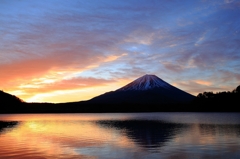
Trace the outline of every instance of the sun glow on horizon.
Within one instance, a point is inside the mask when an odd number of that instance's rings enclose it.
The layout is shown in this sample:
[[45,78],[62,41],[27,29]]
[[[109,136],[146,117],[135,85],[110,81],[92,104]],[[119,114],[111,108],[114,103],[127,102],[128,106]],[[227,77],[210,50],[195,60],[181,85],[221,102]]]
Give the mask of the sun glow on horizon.
[[[40,93],[35,95],[33,95],[29,98],[23,99],[24,101],[29,102],[51,102],[55,103],[70,102],[81,101],[88,100],[94,97],[110,91],[113,91],[125,85],[130,80],[120,80],[120,81],[113,83],[107,84],[109,85],[91,87],[87,88],[78,89],[66,90],[53,91],[53,92]],[[21,94],[18,95],[21,97]]]

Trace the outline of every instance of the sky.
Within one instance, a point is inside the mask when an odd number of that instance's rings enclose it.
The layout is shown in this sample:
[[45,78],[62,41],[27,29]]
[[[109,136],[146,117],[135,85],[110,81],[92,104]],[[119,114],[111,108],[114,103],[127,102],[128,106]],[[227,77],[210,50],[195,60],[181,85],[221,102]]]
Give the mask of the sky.
[[0,90],[17,96],[27,102],[52,102],[56,103],[87,100],[93,97],[109,91],[113,91],[146,74],[154,74],[171,85],[194,95],[207,91],[217,92],[226,91],[231,91],[240,85],[240,0],[107,0],[43,0],[39,1],[27,0],[0,0]]

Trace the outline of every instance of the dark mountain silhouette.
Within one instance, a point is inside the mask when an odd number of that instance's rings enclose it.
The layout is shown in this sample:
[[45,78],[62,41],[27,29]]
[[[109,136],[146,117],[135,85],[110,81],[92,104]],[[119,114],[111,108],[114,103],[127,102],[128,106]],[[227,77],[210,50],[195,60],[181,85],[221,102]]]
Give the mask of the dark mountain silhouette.
[[110,104],[179,104],[188,103],[192,101],[192,100],[196,97],[192,95],[169,84],[158,77],[154,75],[144,75],[123,87],[114,91],[103,94],[99,96],[95,97],[88,101],[89,103]]
[[24,101],[19,98],[15,96],[8,93],[6,93],[2,91],[0,91],[0,113],[3,112],[11,112],[20,110],[22,105],[23,105]]
[[0,91],[0,104],[3,105],[8,105],[22,103],[23,101],[19,98],[15,96],[8,93],[6,93],[2,91]]

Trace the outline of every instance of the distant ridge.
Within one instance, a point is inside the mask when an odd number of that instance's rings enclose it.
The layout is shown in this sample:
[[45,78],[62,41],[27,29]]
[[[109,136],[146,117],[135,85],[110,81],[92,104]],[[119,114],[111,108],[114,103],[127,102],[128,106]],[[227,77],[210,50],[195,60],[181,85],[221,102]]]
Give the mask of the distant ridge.
[[169,84],[161,79],[155,75],[149,75],[147,74],[143,76],[138,78],[132,82],[116,90],[117,91],[108,92],[99,96],[95,97],[88,101],[88,102],[93,103],[99,103],[112,104],[118,103],[136,104],[134,103],[141,104],[174,104],[187,103],[191,101],[196,97],[192,95]]

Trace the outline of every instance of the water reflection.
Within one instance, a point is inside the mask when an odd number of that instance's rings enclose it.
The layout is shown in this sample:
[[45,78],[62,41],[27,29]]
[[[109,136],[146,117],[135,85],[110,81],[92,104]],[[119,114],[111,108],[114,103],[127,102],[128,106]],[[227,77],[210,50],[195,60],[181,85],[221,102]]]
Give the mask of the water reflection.
[[236,159],[240,158],[240,143],[239,128],[239,124],[232,124],[228,125],[222,124],[201,124],[197,123],[195,124],[191,124],[190,128],[184,133],[180,133],[175,136],[171,143],[171,148],[169,143],[166,147],[168,150],[168,157],[179,158],[191,158],[192,155],[194,159],[195,158],[209,158],[232,159]]
[[[93,158],[104,159],[108,158],[115,159],[150,159],[154,158],[159,159],[177,158],[181,159],[204,158],[240,158],[240,122],[236,114],[234,118],[232,114],[225,114],[226,119],[232,119],[224,121],[221,115],[214,115],[194,114],[153,114],[129,114],[125,115],[117,114],[102,115],[96,114],[91,114],[55,115],[10,115],[0,116],[1,121],[0,124],[0,158],[18,158],[73,158]],[[218,118],[222,118],[220,123]]]
[[200,131],[201,135],[212,135],[216,136],[217,135],[229,135],[233,136],[240,137],[240,124],[229,124],[231,125],[223,124],[199,124]]
[[112,121],[99,121],[97,122],[99,125],[108,129],[113,128],[119,130],[124,130],[126,135],[129,139],[131,139],[140,146],[142,147],[149,148],[157,148],[162,146],[168,141],[174,137],[177,133],[179,133],[188,127],[188,125],[187,124],[167,123],[161,121],[141,120]]
[[15,125],[16,127],[19,122],[15,121],[8,121],[10,122],[6,121],[0,121],[0,135],[6,131],[7,130],[15,127]]
[[[22,122],[16,127],[7,132],[4,136],[0,137],[0,149],[4,151],[0,151],[0,157],[7,158],[41,158],[42,155],[44,159],[45,158],[93,158],[97,156],[101,153],[93,155],[86,152],[85,148],[95,148],[99,147],[103,148],[105,144],[109,144],[117,149],[132,147],[134,147],[133,145],[126,136],[122,136],[120,132],[116,132],[112,130],[105,129],[98,126],[92,121],[85,121],[59,120],[54,120],[40,121],[36,120],[34,121],[26,121]],[[118,135],[117,139],[115,135]]]

